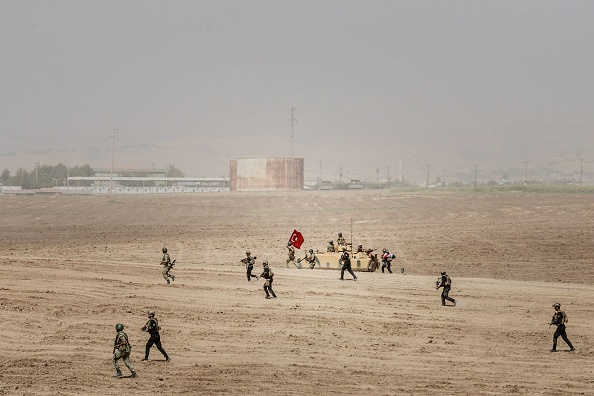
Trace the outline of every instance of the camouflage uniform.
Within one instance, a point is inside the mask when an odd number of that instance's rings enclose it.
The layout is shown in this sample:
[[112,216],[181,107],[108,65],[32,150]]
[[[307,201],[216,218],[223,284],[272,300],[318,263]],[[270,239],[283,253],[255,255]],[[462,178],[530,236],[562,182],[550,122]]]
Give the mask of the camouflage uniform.
[[289,266],[290,261],[291,262],[295,263],[295,248],[290,244],[291,243],[287,244],[288,253],[288,257],[286,261],[286,268],[290,267]]
[[257,258],[250,255],[252,254],[246,254],[246,258],[242,259],[241,262],[245,264],[246,268],[246,272],[247,280],[251,282],[251,277],[256,277],[254,278],[258,279],[258,275],[256,275],[252,274],[253,269],[256,259]]
[[267,279],[266,280],[263,287],[266,294],[266,298],[268,299],[272,297],[273,298],[277,298],[277,297],[272,288],[273,278],[274,275],[267,265],[265,266],[264,266],[262,274],[259,276],[265,279]]
[[166,251],[163,255],[161,262],[161,265],[165,265],[163,269],[162,274],[167,283],[169,284],[170,282],[169,278],[174,281],[175,280],[175,276],[169,273],[173,266],[169,255]]
[[344,238],[340,232],[338,235],[337,242],[337,244],[340,246],[346,246],[346,242]]
[[309,264],[309,268],[311,269],[315,268],[317,259],[316,255],[315,255],[312,250],[308,255],[306,253],[305,261]]
[[123,358],[123,362],[130,371],[133,377],[137,376],[131,363],[130,358],[131,346],[128,340],[127,334],[123,331],[118,331],[114,343],[113,363],[116,370],[116,376],[121,376],[121,369],[118,360]]
[[327,246],[327,252],[334,252],[336,251],[333,241],[329,241],[329,244]]
[[566,328],[565,324],[567,320],[565,312],[560,310],[560,304],[554,304],[556,312],[554,313],[551,321],[551,325],[556,325],[557,327],[553,337],[553,344],[551,352],[556,352],[557,340],[560,335],[564,341],[565,341],[570,348],[570,351],[574,351],[575,349],[572,344],[569,340],[566,333]]

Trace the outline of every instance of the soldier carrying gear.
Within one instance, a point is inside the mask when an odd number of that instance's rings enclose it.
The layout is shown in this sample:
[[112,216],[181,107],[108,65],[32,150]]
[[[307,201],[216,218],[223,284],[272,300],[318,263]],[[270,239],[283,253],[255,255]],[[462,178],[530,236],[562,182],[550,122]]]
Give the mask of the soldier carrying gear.
[[327,243],[329,243],[327,247],[327,252],[334,252],[336,251],[334,243],[335,242],[331,240]]
[[552,348],[549,352],[556,352],[557,339],[560,335],[570,348],[570,351],[574,351],[575,349],[572,344],[569,340],[566,333],[566,328],[565,324],[568,320],[565,312],[560,310],[560,304],[556,302],[553,306],[555,310],[550,325],[556,325],[557,327],[553,337],[553,344]]
[[287,245],[288,253],[288,257],[286,261],[286,268],[289,268],[289,263],[292,262],[293,262],[295,266],[299,268],[297,265],[297,263],[295,261],[295,248],[293,247],[291,242],[288,242]]
[[305,260],[309,265],[310,270],[311,269],[315,268],[316,263],[317,259],[315,254],[314,253],[313,249],[309,249],[309,255],[306,255]]
[[268,299],[273,298],[277,298],[277,297],[272,288],[273,278],[274,274],[273,273],[270,269],[267,261],[264,261],[262,265],[263,267],[263,271],[260,277],[264,278],[265,282],[263,288],[265,292],[266,296],[265,298]]
[[131,364],[130,359],[131,346],[129,342],[127,334],[123,331],[125,326],[119,322],[115,327],[117,333],[116,337],[114,341],[113,356],[112,358],[114,366],[116,370],[115,378],[121,378],[122,374],[120,366],[118,360],[122,358],[124,363],[131,373],[131,378],[136,378],[137,374]]
[[443,290],[441,296],[442,306],[446,306],[446,300],[452,302],[454,307],[456,305],[456,300],[450,297],[449,296],[449,292],[451,288],[451,278],[447,275],[445,271],[441,271],[441,276],[436,283],[436,290],[443,286]]
[[173,281],[175,280],[175,276],[171,274],[170,273],[170,269],[171,270],[174,264],[175,263],[172,263],[166,247],[163,247],[162,252],[163,252],[163,256],[161,261],[161,265],[165,266],[164,267],[162,274],[168,285],[170,282],[169,277]]
[[382,268],[382,273],[384,273],[384,271],[387,267],[388,272],[392,274],[391,267],[391,261],[396,257],[386,249],[383,249],[383,253],[381,257],[382,261],[382,265],[381,270]]
[[339,261],[340,262],[342,263],[341,274],[340,280],[344,280],[344,272],[347,271],[353,276],[354,281],[358,280],[357,279],[357,278],[352,270],[351,265],[351,261],[349,255],[349,253],[345,251],[342,255]]
[[145,325],[141,330],[149,333],[150,337],[146,345],[145,350],[145,356],[143,361],[148,361],[149,357],[150,348],[154,345],[156,345],[157,349],[162,353],[167,362],[171,361],[167,353],[162,347],[159,334],[160,328],[158,321],[155,317],[155,310],[149,310],[147,314],[149,319]]
[[254,278],[259,279],[257,275],[252,274],[252,272],[255,262],[257,258],[256,256],[251,257],[251,253],[248,249],[248,251],[246,251],[246,257],[240,261],[245,264],[246,268],[246,272],[247,280],[251,282],[251,277],[256,277]]

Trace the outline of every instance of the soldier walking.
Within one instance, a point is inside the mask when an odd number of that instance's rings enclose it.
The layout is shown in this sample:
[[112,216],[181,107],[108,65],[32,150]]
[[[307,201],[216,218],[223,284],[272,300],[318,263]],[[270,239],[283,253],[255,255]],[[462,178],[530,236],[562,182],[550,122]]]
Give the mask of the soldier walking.
[[131,373],[131,378],[136,378],[137,374],[131,364],[130,358],[131,346],[129,342],[127,334],[123,331],[125,326],[119,322],[115,327],[117,333],[116,337],[114,341],[113,356],[112,360],[116,371],[114,378],[121,378],[122,374],[120,366],[118,362],[119,359],[123,359],[124,363]]
[[357,279],[357,278],[352,270],[351,265],[351,261],[349,255],[349,254],[346,250],[342,255],[340,261],[342,264],[341,275],[340,280],[344,280],[344,272],[347,271],[353,276],[354,281],[358,280]]
[[150,350],[153,345],[156,345],[157,349],[162,353],[168,363],[170,360],[168,355],[161,345],[160,336],[159,332],[160,328],[158,321],[155,317],[155,310],[149,310],[147,314],[149,319],[145,325],[141,330],[149,333],[150,337],[146,345],[145,352],[145,358],[141,361],[149,361],[149,356]]
[[565,342],[570,348],[570,351],[574,351],[575,349],[572,344],[569,340],[566,333],[566,328],[565,323],[567,323],[567,316],[565,312],[560,310],[560,303],[554,303],[553,306],[555,310],[550,325],[556,325],[557,327],[553,337],[553,344],[552,348],[549,352],[557,352],[556,348],[557,344],[557,340],[560,335]]
[[256,278],[256,280],[258,279],[258,275],[256,275],[252,274],[253,268],[256,260],[256,256],[251,256],[250,250],[246,251],[246,257],[240,261],[245,264],[246,268],[247,281],[251,281],[252,276]]
[[391,269],[391,261],[393,260],[394,256],[394,255],[384,248],[382,251],[383,252],[381,257],[382,259],[382,264],[381,269],[383,274],[384,273],[384,269],[387,269],[389,273],[393,273]]
[[274,274],[270,269],[267,261],[264,261],[262,265],[263,267],[263,271],[261,275],[259,276],[265,279],[264,287],[263,288],[265,292],[266,296],[265,298],[268,299],[273,298],[277,298],[277,297],[272,288],[273,278]]
[[456,305],[456,300],[448,296],[451,288],[451,278],[447,275],[445,271],[441,271],[441,277],[437,281],[436,289],[443,287],[441,296],[442,306],[446,306],[446,300],[452,302],[454,307]]
[[166,247],[162,247],[163,256],[160,264],[164,266],[162,273],[162,274],[168,285],[169,283],[170,285],[170,279],[175,282],[175,276],[171,274],[170,273],[170,269],[171,270],[174,264],[175,263],[172,263]]
[[288,257],[286,261],[286,268],[289,268],[289,263],[292,262],[295,264],[295,248],[293,247],[291,242],[288,242],[287,245],[288,253]]

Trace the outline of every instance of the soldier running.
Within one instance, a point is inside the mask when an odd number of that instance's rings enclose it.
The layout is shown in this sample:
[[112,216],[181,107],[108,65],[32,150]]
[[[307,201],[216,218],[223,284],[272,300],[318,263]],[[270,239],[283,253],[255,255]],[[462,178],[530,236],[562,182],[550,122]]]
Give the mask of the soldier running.
[[273,298],[277,298],[277,297],[272,288],[273,278],[274,274],[270,269],[267,261],[264,261],[262,265],[263,267],[263,271],[261,275],[259,276],[265,279],[264,287],[263,288],[265,292],[266,296],[265,298],[268,299]]
[[344,280],[344,272],[347,271],[353,276],[354,281],[358,280],[357,279],[357,278],[352,270],[351,265],[351,261],[349,255],[349,254],[346,250],[342,255],[340,261],[342,264],[341,275],[340,280]]
[[564,311],[560,311],[560,303],[554,303],[553,306],[555,310],[550,325],[556,325],[557,327],[553,337],[553,344],[552,348],[549,352],[557,352],[556,347],[558,338],[560,335],[570,348],[570,351],[574,351],[575,349],[572,344],[569,340],[566,333],[566,328],[565,324],[567,321],[567,317]]
[[255,277],[257,281],[258,275],[251,274],[256,260],[256,256],[251,256],[251,252],[249,250],[247,251],[246,252],[246,258],[242,259],[241,262],[245,264],[246,268],[246,273],[248,282],[249,281],[251,281],[251,277]]
[[454,307],[456,304],[456,300],[450,297],[449,296],[449,292],[451,288],[451,278],[447,275],[445,271],[441,271],[441,276],[438,280],[436,286],[436,290],[443,286],[443,290],[441,296],[442,306],[446,306],[446,300],[452,302]]
[[168,285],[170,282],[169,277],[173,281],[175,281],[175,276],[171,274],[170,273],[170,269],[171,270],[174,264],[172,263],[166,247],[162,247],[163,256],[160,264],[164,266],[162,273],[162,274]]
[[391,261],[392,261],[394,257],[395,256],[386,249],[383,249],[382,252],[383,252],[381,257],[382,261],[382,267],[381,265],[382,273],[384,273],[384,269],[387,269],[389,273],[393,273],[391,269]]
[[168,363],[170,360],[168,355],[161,345],[160,336],[159,332],[160,328],[158,321],[155,317],[155,310],[149,310],[147,314],[149,319],[145,325],[141,330],[149,333],[150,337],[146,345],[145,352],[145,358],[141,361],[149,361],[149,356],[150,350],[153,345],[156,345],[157,349],[162,353]]
[[123,331],[125,326],[119,322],[115,327],[117,333],[116,337],[114,341],[113,356],[112,360],[116,371],[115,375],[113,377],[117,378],[121,378],[122,374],[120,366],[118,362],[119,359],[123,359],[124,363],[131,373],[131,378],[136,378],[137,374],[131,364],[130,358],[131,346],[129,342],[127,334]]
[[295,262],[295,248],[293,247],[291,242],[288,242],[287,245],[288,253],[288,257],[286,261],[286,268],[289,268],[289,263],[292,262],[297,266]]

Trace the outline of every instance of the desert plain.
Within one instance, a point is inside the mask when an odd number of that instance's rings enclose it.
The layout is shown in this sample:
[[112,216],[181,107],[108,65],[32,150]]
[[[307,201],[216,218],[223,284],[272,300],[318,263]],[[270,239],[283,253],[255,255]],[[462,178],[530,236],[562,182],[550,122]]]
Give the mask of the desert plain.
[[[182,195],[29,196],[0,194],[0,256],[2,263],[0,290],[0,395],[263,395],[506,395],[594,395],[594,197],[590,194],[467,193],[360,191],[302,191],[274,193],[221,193]],[[339,280],[339,270],[285,268],[286,243],[294,228],[302,233],[306,241],[296,256],[303,257],[305,249],[322,250],[341,231],[350,242],[377,249],[387,248],[398,256],[392,274],[358,272],[359,281]],[[111,352],[117,322],[123,323],[133,348],[130,356],[139,378],[114,379]],[[268,260],[275,275],[274,287],[279,299],[264,299],[263,280],[248,282],[241,260],[248,249],[257,257],[255,273],[260,273],[262,260]],[[141,332],[149,309],[157,310],[163,346],[172,358],[168,364],[154,347],[147,362],[141,362],[148,334]],[[560,338],[557,353],[550,353],[554,328],[549,326],[555,301],[568,315],[567,333],[577,350],[572,353]],[[441,270],[446,270],[453,280],[451,296],[458,300],[457,307],[442,307],[435,281]],[[177,262],[172,272],[178,277],[168,286],[161,275],[161,248],[165,246]]]

